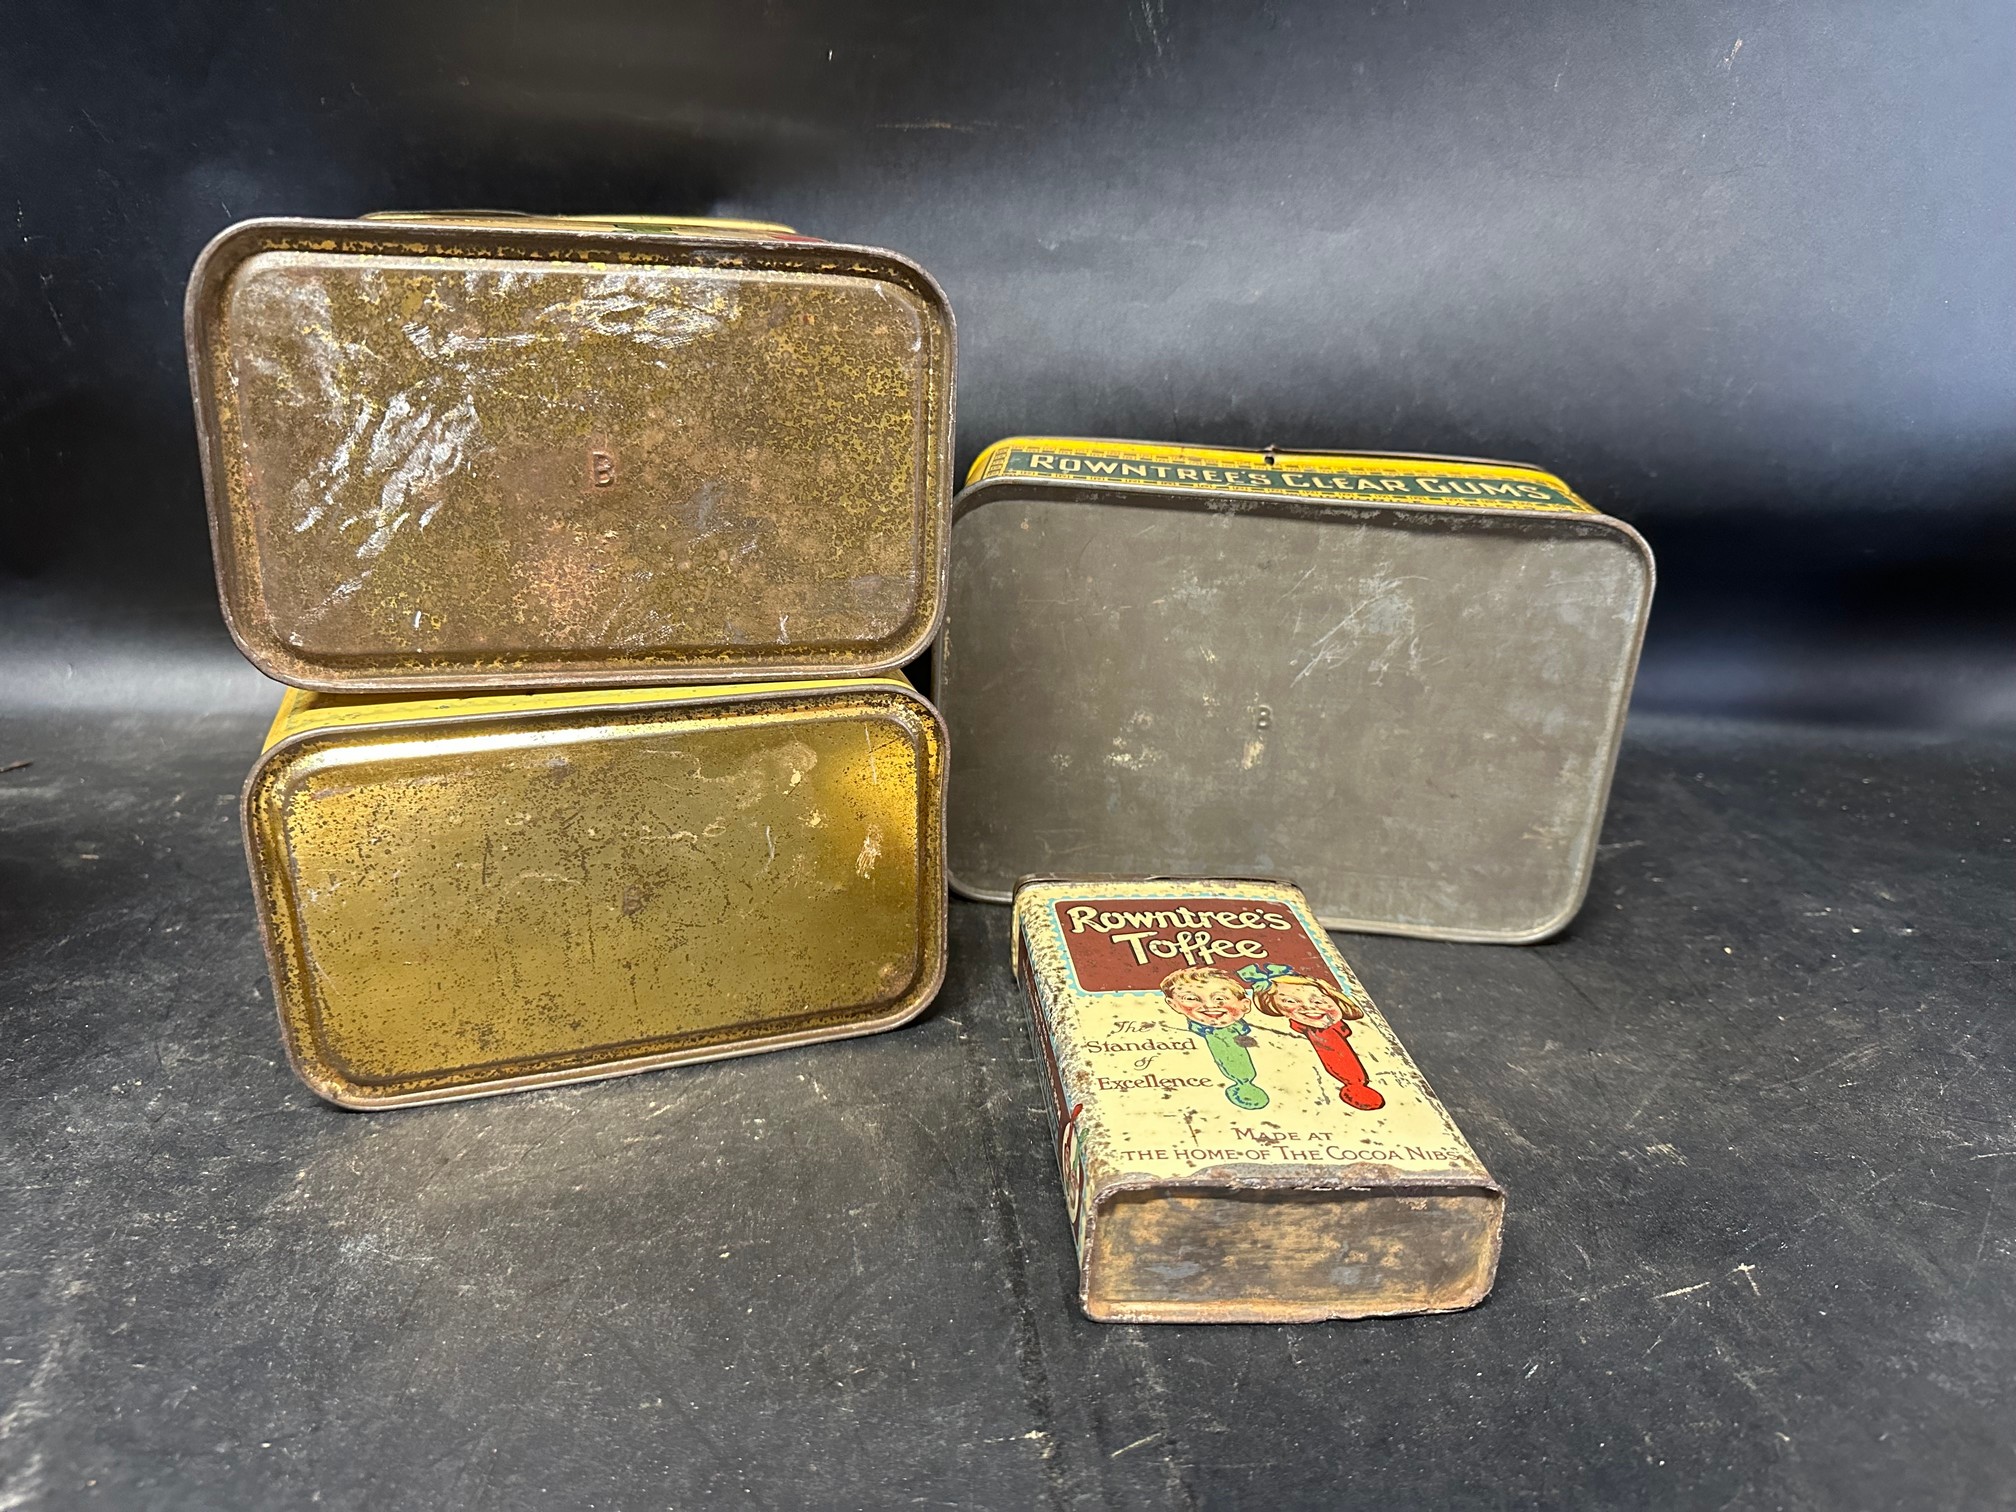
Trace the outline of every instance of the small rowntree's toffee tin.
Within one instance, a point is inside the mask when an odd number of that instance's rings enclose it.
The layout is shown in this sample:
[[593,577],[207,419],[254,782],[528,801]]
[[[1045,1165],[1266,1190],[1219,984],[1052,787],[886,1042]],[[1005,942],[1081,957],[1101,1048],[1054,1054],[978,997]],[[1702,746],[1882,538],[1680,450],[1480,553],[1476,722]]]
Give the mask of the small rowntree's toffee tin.
[[1052,1125],[1081,1272],[1081,1302],[1093,1319],[1140,1322],[1283,1322],[1464,1309],[1489,1294],[1499,1257],[1504,1197],[1292,885],[1246,879],[1032,878],[1016,889],[1012,941],[1050,1094]]
[[927,644],[939,624],[951,469],[953,321],[942,292],[922,269],[891,252],[830,245],[761,223],[439,214],[346,221],[266,220],[230,227],[201,254],[187,292],[186,333],[222,606],[240,649],[271,677],[327,692],[697,683],[868,673],[900,665]]
[[970,896],[1005,902],[1019,875],[1062,872],[1289,874],[1299,879],[1325,926],[1458,940],[1532,942],[1562,928],[1585,895],[1653,586],[1650,550],[1630,526],[1595,512],[1552,475],[1527,466],[1439,459],[1220,451],[1142,443],[1017,438],[983,452],[954,508],[948,619],[936,657],[936,692],[960,760],[950,796],[948,848],[953,886]]
[[855,681],[395,700],[290,693],[244,790],[245,841],[285,1042],[296,1070],[318,1094],[349,1107],[379,1107],[471,1096],[863,1034],[906,1023],[934,996],[944,973],[946,918],[942,864],[943,734],[935,709],[898,677]]

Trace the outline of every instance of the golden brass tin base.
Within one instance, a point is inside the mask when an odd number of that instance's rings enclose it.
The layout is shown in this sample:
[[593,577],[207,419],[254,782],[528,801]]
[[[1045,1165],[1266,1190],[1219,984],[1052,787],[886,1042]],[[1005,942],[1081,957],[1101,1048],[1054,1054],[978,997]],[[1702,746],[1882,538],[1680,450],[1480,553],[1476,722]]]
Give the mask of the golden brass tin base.
[[297,1071],[317,1093],[348,1107],[384,1107],[531,1087],[873,1032],[906,1022],[932,998],[943,976],[946,920],[942,863],[943,732],[934,708],[899,679],[378,703],[293,694],[244,793],[245,836],[286,1044]]

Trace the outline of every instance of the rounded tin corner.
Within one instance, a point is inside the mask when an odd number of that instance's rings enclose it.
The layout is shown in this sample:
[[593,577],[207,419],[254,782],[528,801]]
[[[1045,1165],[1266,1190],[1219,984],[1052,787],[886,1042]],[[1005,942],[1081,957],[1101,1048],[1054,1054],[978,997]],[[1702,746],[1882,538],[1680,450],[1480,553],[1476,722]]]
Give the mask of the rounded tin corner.
[[[943,842],[948,791],[950,732],[944,714],[934,699],[904,676],[892,670],[871,680],[837,680],[831,688],[816,691],[835,693],[845,692],[880,693],[915,711],[924,726],[928,726],[935,757],[933,774],[927,784],[929,790],[925,795],[935,807],[939,840],[939,872],[945,873],[945,847]],[[722,702],[737,701],[733,688],[724,688]]]
[[[941,321],[946,342],[946,355],[949,367],[956,355],[956,315],[943,285],[919,262],[906,254],[887,248],[857,244],[822,243],[825,249],[854,256],[859,259],[879,261],[904,273],[902,282],[927,303]],[[805,245],[797,242],[776,241],[779,248]]]
[[886,1014],[853,1027],[844,1037],[863,1037],[904,1027],[916,1021],[935,1001],[942,990],[949,968],[949,942],[945,927],[941,892],[941,907],[937,910],[940,923],[928,970],[921,970],[899,1005]]
[[1041,490],[1047,486],[1048,480],[1001,476],[969,482],[952,497],[949,515],[950,528],[955,528],[965,518],[983,506],[1000,498],[1012,496],[1031,487]]
[[1012,889],[1006,891],[977,888],[963,881],[947,862],[945,870],[946,883],[952,893],[967,901],[994,904],[1012,904],[1015,895]]
[[200,348],[194,339],[199,329],[197,321],[206,301],[227,279],[229,274],[251,257],[276,246],[283,236],[311,229],[338,230],[349,223],[294,217],[257,217],[236,221],[222,228],[207,241],[192,263],[184,300],[185,338],[189,339],[192,357]]
[[[949,729],[942,710],[933,696],[917,686],[902,673],[899,665],[879,670],[871,676],[876,680],[860,682],[862,687],[887,693],[921,708],[935,727],[941,747],[949,742]],[[865,678],[871,674],[861,674]]]
[[402,690],[410,685],[404,683],[383,687],[370,682],[350,681],[314,673],[315,664],[288,651],[276,636],[256,637],[245,628],[239,606],[228,593],[221,552],[217,558],[218,603],[223,624],[236,649],[257,672],[286,687],[327,694]]
[[1505,934],[1498,942],[1512,946],[1529,946],[1542,944],[1560,935],[1576,919],[1585,903],[1594,866],[1587,868],[1569,900],[1561,909],[1529,929]]
[[[919,627],[901,645],[848,665],[839,665],[805,675],[822,678],[854,678],[884,676],[903,676],[906,666],[920,657],[936,643],[942,631],[946,615],[947,593],[935,585],[928,614],[913,618]],[[781,674],[767,669],[758,677],[750,677],[744,680],[774,680]],[[947,576],[942,568],[933,580],[934,584],[942,584]],[[726,673],[709,679],[726,682],[736,680]]]
[[364,1113],[382,1111],[406,1105],[412,1100],[395,1096],[372,1097],[355,1091],[357,1084],[344,1079],[324,1062],[310,1058],[295,1044],[292,1034],[282,1037],[291,1068],[298,1080],[323,1102],[346,1113]]
[[1642,566],[1645,579],[1643,593],[1644,605],[1648,607],[1656,586],[1657,574],[1656,556],[1648,539],[1632,523],[1606,512],[1599,511],[1580,518],[1583,523],[1603,526],[1616,538],[1633,549]]

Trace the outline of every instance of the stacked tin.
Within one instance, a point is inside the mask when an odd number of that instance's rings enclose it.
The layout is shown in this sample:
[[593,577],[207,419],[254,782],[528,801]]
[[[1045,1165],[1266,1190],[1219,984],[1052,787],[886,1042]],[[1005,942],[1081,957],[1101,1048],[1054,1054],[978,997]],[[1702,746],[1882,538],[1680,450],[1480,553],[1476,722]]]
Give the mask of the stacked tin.
[[953,324],[941,290],[910,261],[755,224],[440,216],[244,223],[205,251],[189,285],[187,333],[220,593],[232,635],[252,663],[291,687],[244,792],[245,840],[284,1036],[302,1078],[331,1101],[366,1108],[461,1097],[870,1032],[906,1022],[932,998],[945,971],[944,730],[935,709],[894,671],[931,641],[943,612],[951,467]]
[[[206,249],[189,286],[187,333],[221,598],[230,631],[253,664],[290,687],[244,791],[244,836],[285,1044],[303,1080],[335,1103],[370,1108],[465,1097],[872,1032],[913,1018],[945,975],[946,887],[1015,906],[1013,941],[1049,1099],[1088,1312],[1127,1320],[1302,1319],[1463,1308],[1491,1288],[1505,1199],[1324,931],[1332,927],[1516,944],[1558,932],[1586,894],[1654,578],[1646,543],[1538,467],[1473,459],[1259,451],[1024,436],[988,448],[951,504],[953,321],[938,286],[908,260],[744,222],[427,215],[241,224]],[[961,755],[947,818],[946,723],[897,670],[933,641],[935,677]]]

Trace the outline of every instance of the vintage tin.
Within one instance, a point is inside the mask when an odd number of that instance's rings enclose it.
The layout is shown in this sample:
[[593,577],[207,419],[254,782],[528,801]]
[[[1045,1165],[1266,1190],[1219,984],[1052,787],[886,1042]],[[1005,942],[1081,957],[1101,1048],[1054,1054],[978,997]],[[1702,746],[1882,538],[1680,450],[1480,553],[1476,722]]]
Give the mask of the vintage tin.
[[948,621],[936,655],[936,693],[960,760],[950,796],[948,850],[953,886],[969,896],[1005,902],[1019,875],[1065,871],[1295,875],[1325,926],[1458,940],[1524,942],[1548,937],[1572,917],[1587,887],[1653,585],[1651,553],[1630,526],[1595,512],[1555,477],[1529,466],[1457,460],[1221,451],[1132,443],[1021,438],[988,449],[955,506]]
[[296,1071],[318,1094],[347,1107],[387,1107],[546,1085],[874,1032],[907,1022],[932,998],[944,974],[946,913],[942,866],[943,730],[935,710],[900,677],[865,680],[387,700],[291,692],[244,790],[244,834],[284,1039]]
[[1293,885],[1260,879],[1026,878],[1015,893],[1012,947],[1050,1097],[1051,1125],[1081,1272],[1081,1303],[1094,1319],[1139,1322],[1280,1322],[1458,1310],[1489,1295],[1499,1256],[1505,1198]]
[[227,229],[199,258],[188,291],[186,330],[223,613],[242,650],[271,677],[321,691],[411,691],[724,682],[873,672],[902,664],[930,640],[941,615],[952,418],[953,322],[941,290],[918,266],[890,252],[825,244],[761,224],[437,214],[358,221],[257,220]]

